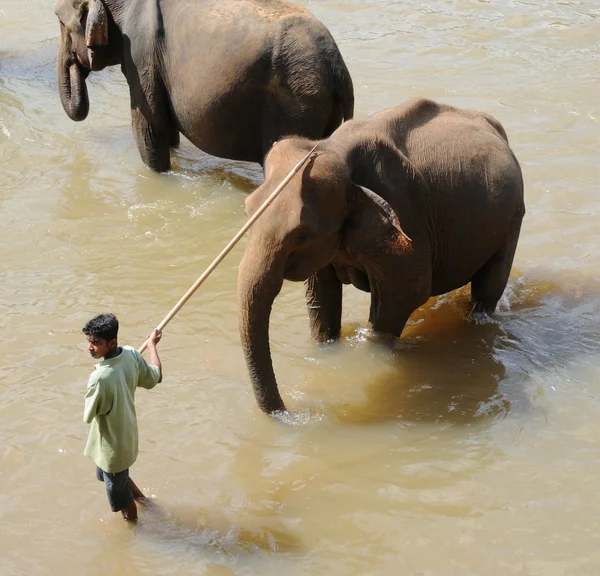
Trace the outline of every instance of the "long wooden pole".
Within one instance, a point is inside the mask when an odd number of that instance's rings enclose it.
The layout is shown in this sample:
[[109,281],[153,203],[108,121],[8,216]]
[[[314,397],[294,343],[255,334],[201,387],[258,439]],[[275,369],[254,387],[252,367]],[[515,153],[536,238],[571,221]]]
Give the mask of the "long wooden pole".
[[[305,157],[300,160],[292,169],[286,177],[270,195],[254,214],[232,239],[197,280],[164,318],[156,328],[160,332],[172,319],[216,268],[220,263],[249,229],[271,204],[279,194],[297,173],[314,152],[318,144],[316,144]],[[148,340],[137,350],[142,354],[147,347]]]

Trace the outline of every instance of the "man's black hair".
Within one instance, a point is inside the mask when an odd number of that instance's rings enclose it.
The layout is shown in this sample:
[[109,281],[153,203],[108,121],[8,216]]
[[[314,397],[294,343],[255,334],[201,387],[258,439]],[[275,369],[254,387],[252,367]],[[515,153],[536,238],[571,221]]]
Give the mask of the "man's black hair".
[[86,336],[94,336],[109,341],[117,337],[119,326],[117,318],[111,313],[107,313],[103,314],[99,314],[95,316],[86,323],[82,330]]

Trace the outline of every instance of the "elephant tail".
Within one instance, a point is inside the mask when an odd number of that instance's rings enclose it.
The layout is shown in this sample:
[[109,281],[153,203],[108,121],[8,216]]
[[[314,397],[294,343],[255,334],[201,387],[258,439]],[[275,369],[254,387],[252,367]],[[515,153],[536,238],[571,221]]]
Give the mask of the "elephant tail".
[[353,119],[354,109],[354,92],[352,79],[346,66],[340,55],[340,62],[334,71],[335,77],[335,88],[337,97],[342,107],[343,118],[344,122]]
[[339,57],[330,61],[331,69],[331,73],[333,77],[334,99],[334,104],[331,116],[325,130],[323,137],[328,138],[338,128],[343,121],[347,121],[353,119],[354,109],[354,92],[352,79],[346,66],[342,58],[338,53]]

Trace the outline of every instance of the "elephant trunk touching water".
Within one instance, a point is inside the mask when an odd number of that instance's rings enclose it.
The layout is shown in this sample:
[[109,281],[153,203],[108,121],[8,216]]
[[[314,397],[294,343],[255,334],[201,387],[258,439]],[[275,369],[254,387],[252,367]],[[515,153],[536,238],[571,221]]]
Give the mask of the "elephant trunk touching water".
[[268,413],[286,409],[279,393],[272,363],[269,340],[269,323],[273,303],[280,291],[283,283],[283,257],[271,258],[268,252],[268,260],[253,258],[250,253],[242,259],[239,270],[240,276],[245,279],[238,284],[239,307],[240,311],[239,322],[241,340],[257,403],[262,410]]

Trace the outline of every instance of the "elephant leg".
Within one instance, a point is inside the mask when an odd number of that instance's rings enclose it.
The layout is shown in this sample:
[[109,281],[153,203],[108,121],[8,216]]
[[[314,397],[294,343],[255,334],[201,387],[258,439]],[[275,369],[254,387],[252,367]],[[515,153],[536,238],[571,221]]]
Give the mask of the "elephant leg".
[[173,148],[177,148],[179,146],[180,142],[180,134],[178,129],[174,123],[171,123],[170,126],[169,142],[171,147]]
[[398,289],[397,285],[390,281],[377,285],[371,285],[371,302],[369,324],[374,331],[382,335],[387,335],[399,338],[412,312],[424,304],[428,299],[431,293],[430,280],[423,278],[412,278],[408,275],[400,276],[401,282],[411,290]]
[[168,171],[170,168],[170,158],[169,135],[168,130],[159,124],[158,126],[150,120],[148,118],[139,107],[132,107],[132,127],[139,153],[144,163],[152,169],[159,172]]
[[369,326],[372,330],[380,335],[391,336],[399,338],[413,310],[417,308],[420,304],[409,310],[404,304],[400,306],[396,303],[391,305],[387,304],[373,294],[372,295],[369,319]]
[[261,144],[262,152],[258,161],[263,167],[265,157],[276,142],[286,136],[301,135],[306,138],[316,140],[324,137],[325,127],[327,123],[328,105],[317,98],[294,93],[288,84],[284,84],[276,92],[267,94],[264,108],[265,112],[262,122],[262,140]]
[[167,118],[169,137],[169,143],[171,148],[177,148],[180,143],[180,134],[177,121],[169,99],[168,110],[168,118]]
[[160,172],[170,170],[171,117],[169,99],[163,84],[153,68],[137,66],[134,61],[127,60],[121,68],[129,84],[132,121],[132,128],[136,141],[139,153],[144,163],[152,169]]
[[479,314],[484,313],[489,315],[493,314],[507,284],[515,253],[520,233],[521,221],[519,221],[508,237],[504,245],[474,275],[471,282],[471,314]]
[[333,265],[330,264],[308,279],[305,284],[311,334],[315,341],[322,342],[339,338],[341,327],[342,305],[342,284],[338,278]]

